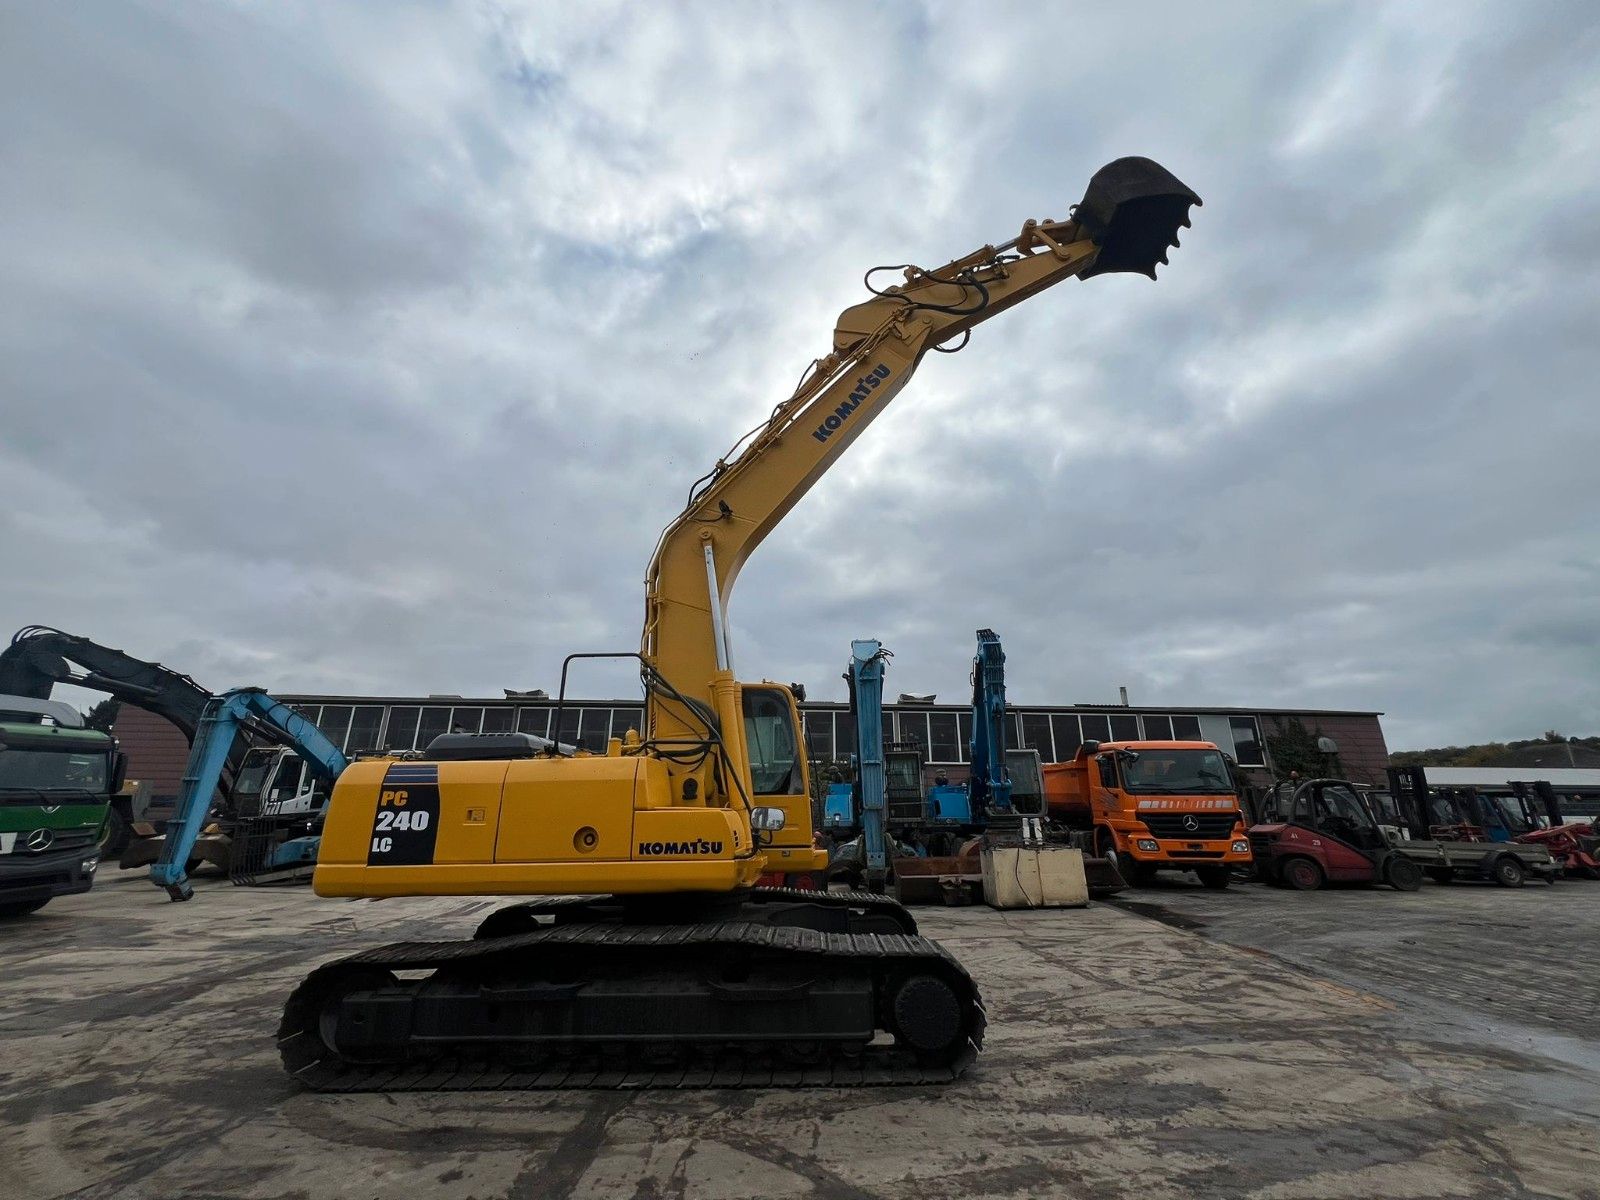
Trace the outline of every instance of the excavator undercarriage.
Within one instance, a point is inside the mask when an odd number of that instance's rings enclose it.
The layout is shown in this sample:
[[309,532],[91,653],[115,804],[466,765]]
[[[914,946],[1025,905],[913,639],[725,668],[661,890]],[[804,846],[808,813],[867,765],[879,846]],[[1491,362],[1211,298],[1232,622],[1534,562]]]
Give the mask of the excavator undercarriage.
[[703,920],[679,922],[677,906],[652,905],[664,921],[619,898],[564,898],[515,906],[492,913],[471,942],[403,943],[373,949],[318,968],[289,999],[278,1038],[285,1069],[304,1086],[323,1091],[448,1090],[671,1086],[825,1086],[948,1082],[966,1070],[981,1046],[986,1019],[977,989],[966,970],[940,945],[917,935],[912,914],[882,895],[756,889],[743,898],[711,897],[694,906]]

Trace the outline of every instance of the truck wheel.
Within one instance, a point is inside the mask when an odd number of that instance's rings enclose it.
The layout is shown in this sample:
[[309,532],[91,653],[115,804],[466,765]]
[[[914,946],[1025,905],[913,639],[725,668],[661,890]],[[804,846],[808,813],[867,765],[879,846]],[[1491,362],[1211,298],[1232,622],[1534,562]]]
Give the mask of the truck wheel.
[[1281,877],[1290,886],[1297,890],[1307,891],[1320,889],[1324,881],[1324,874],[1320,866],[1312,860],[1297,856],[1285,860],[1280,870]]
[[1427,876],[1437,884],[1450,884],[1454,878],[1454,871],[1447,867],[1433,867],[1426,870]]
[[1113,850],[1109,856],[1123,880],[1131,887],[1146,887],[1152,880],[1155,874],[1154,870],[1139,862],[1126,853]]
[[1195,872],[1203,886],[1212,890],[1224,890],[1228,888],[1231,881],[1231,870],[1226,867],[1198,867]]
[[1384,868],[1384,880],[1397,891],[1414,892],[1420,889],[1424,878],[1422,868],[1412,860],[1400,854],[1390,854],[1387,859]]
[[49,902],[49,897],[35,901],[0,904],[0,918],[18,917],[30,914],[39,910]]
[[126,817],[116,808],[112,807],[108,812],[106,822],[97,849],[101,858],[108,860],[119,857],[128,844],[131,834],[131,827]]
[[1515,888],[1524,886],[1526,878],[1526,872],[1519,859],[1509,855],[1503,855],[1493,864],[1492,873],[1495,882],[1505,887]]

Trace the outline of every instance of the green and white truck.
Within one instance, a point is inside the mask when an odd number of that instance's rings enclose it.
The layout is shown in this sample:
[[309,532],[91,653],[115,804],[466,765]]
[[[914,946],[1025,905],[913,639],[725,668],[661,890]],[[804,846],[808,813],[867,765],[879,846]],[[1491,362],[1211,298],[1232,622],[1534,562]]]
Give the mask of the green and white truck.
[[35,912],[57,896],[89,891],[95,878],[114,793],[122,786],[125,760],[112,736],[86,727],[77,711],[63,702],[0,695],[0,919]]

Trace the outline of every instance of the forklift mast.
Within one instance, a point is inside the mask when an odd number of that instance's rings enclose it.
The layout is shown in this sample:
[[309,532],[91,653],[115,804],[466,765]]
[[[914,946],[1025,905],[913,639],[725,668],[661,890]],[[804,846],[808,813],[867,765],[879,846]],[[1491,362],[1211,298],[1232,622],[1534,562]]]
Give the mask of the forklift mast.
[[1420,765],[1388,767],[1387,772],[1390,789],[1400,816],[1413,839],[1426,842],[1431,837],[1428,804],[1429,786],[1424,768]]

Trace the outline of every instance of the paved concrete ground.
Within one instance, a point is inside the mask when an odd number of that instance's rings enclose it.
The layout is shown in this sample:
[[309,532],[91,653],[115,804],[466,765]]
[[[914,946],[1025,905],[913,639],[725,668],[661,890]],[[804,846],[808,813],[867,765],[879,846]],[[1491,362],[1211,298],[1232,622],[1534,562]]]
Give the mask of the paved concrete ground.
[[309,963],[387,939],[465,935],[485,905],[475,901],[319,901],[306,890],[236,890],[218,881],[177,906],[141,880],[111,874],[94,891],[0,928],[0,1195],[26,1197],[756,1197],[1260,1197],[1600,1197],[1600,1076],[1595,966],[1600,948],[1600,884],[1523,890],[1429,887],[1409,897],[1382,890],[1304,895],[1247,887],[1220,895],[1173,883],[1086,911],[1002,914],[983,909],[922,909],[924,927],[966,961],[983,988],[991,1017],[986,1051],[961,1083],[938,1089],[775,1092],[565,1093],[324,1097],[300,1093],[280,1074],[271,1038],[282,999]]

